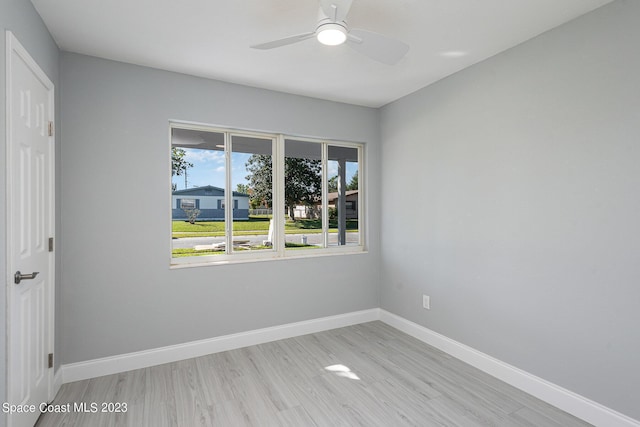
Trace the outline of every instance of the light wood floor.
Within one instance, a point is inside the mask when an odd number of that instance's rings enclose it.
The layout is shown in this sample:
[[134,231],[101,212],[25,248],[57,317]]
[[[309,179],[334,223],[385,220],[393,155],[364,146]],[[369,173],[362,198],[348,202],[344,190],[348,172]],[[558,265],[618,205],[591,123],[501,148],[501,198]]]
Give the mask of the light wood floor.
[[88,413],[44,414],[38,422],[37,427],[54,426],[185,426],[292,426],[296,427],[315,426],[503,426],[568,427],[589,425],[383,323],[377,321],[172,363],[63,385],[53,404],[82,403],[127,402],[127,412],[118,414]]

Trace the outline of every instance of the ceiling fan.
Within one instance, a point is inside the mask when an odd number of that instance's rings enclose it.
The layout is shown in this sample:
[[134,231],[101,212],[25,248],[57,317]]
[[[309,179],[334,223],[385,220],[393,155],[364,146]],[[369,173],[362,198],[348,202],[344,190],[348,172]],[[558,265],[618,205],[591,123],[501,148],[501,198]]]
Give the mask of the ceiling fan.
[[251,46],[251,48],[264,50],[276,48],[306,40],[315,37],[320,43],[331,46],[339,45],[345,43],[353,49],[377,61],[391,65],[396,63],[409,51],[409,46],[401,41],[381,34],[361,29],[349,29],[346,21],[346,17],[352,5],[352,0],[320,0],[318,23],[314,31],[291,36],[265,43]]

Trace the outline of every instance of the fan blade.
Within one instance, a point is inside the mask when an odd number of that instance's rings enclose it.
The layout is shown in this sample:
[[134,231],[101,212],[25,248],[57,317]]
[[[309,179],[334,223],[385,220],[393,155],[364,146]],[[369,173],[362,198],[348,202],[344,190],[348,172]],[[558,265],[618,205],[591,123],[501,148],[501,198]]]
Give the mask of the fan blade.
[[326,17],[330,19],[334,22],[339,22],[344,21],[350,9],[352,4],[352,0],[320,0],[320,7],[322,12]]
[[310,32],[308,33],[304,33],[284,38],[261,44],[255,45],[250,46],[251,48],[263,50],[271,49],[303,41],[312,37],[315,35],[315,32]]
[[352,29],[348,35],[347,44],[355,50],[377,61],[390,65],[394,65],[405,56],[409,49],[409,46],[403,42],[378,33],[360,29]]

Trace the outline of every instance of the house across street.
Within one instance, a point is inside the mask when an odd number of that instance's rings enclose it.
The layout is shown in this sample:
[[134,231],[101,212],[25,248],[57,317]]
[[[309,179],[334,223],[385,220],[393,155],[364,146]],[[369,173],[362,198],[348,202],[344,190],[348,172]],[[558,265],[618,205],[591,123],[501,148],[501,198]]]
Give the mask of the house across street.
[[[194,209],[201,210],[197,220],[223,220],[225,216],[225,192],[222,188],[210,186],[205,186],[173,191],[172,196],[172,220],[182,220],[188,218],[186,211]],[[233,194],[233,220],[249,220],[249,195],[234,191]]]

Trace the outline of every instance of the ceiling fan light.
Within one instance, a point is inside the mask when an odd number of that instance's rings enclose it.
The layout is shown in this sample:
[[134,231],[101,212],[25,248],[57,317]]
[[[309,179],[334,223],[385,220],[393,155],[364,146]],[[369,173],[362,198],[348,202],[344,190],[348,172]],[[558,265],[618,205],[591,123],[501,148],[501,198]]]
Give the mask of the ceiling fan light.
[[332,46],[339,45],[345,42],[347,37],[347,33],[345,28],[339,24],[329,23],[330,24],[325,24],[318,28],[316,37],[319,42],[325,45]]

